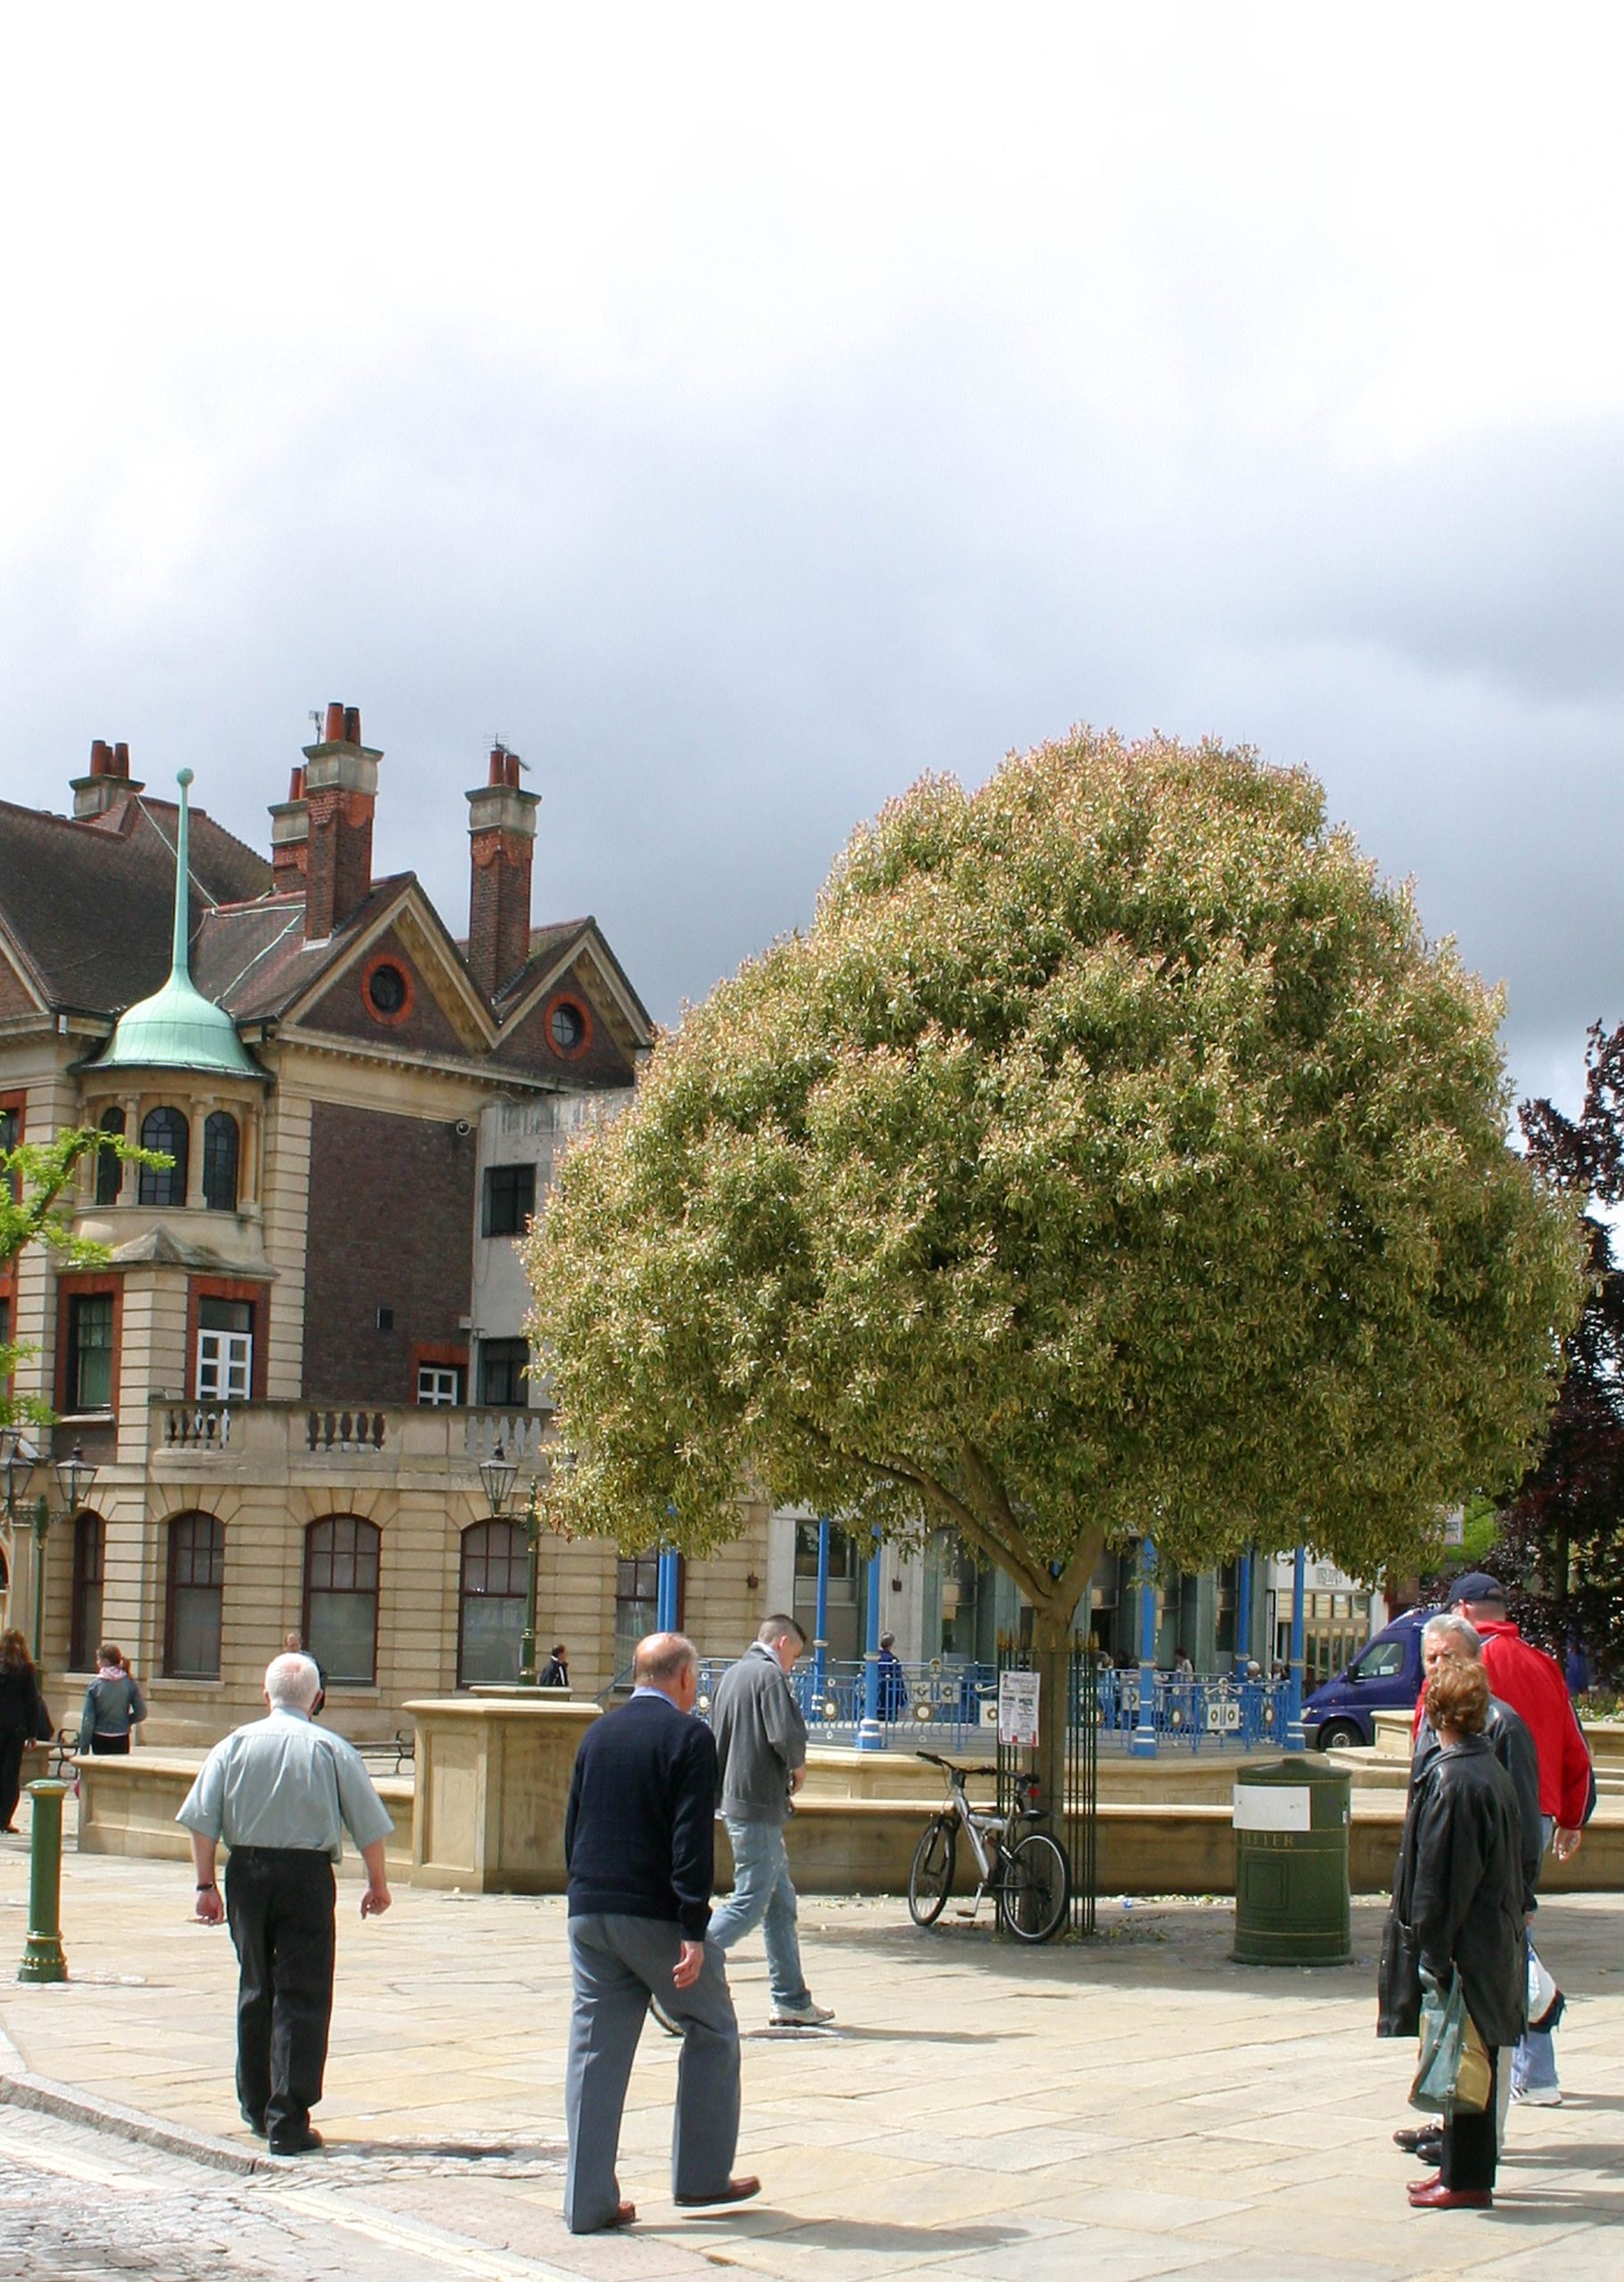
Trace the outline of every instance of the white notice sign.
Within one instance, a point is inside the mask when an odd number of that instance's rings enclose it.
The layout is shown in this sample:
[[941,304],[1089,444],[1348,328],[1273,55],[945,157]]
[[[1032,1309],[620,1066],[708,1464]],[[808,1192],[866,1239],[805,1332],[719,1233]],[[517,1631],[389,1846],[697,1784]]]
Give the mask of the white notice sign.
[[1035,1748],[1038,1740],[1039,1673],[1010,1670],[1000,1673],[998,1702],[998,1738],[1001,1744]]
[[1236,1784],[1234,1787],[1233,1827],[1236,1830],[1269,1831],[1307,1831],[1310,1829],[1311,1791],[1308,1785],[1251,1785]]

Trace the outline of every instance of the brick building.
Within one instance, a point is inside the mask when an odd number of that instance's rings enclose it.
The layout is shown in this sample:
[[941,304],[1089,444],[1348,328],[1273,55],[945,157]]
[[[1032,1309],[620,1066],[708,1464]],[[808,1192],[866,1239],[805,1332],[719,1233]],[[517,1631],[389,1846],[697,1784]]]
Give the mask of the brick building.
[[[374,879],[370,851],[381,753],[363,744],[357,710],[333,705],[273,817],[268,861],[185,803],[156,800],[131,776],[127,748],[97,742],[67,817],[0,803],[0,1131],[21,1138],[95,1124],[170,1155],[168,1170],[86,1163],[73,1219],[111,1254],[94,1272],[62,1273],[36,1248],[0,1280],[0,1326],[34,1348],[18,1379],[57,1411],[56,1449],[78,1445],[99,1470],[85,1511],[55,1518],[46,1544],[44,1654],[63,1719],[102,1636],[119,1640],[148,1687],[151,1741],[209,1738],[255,1708],[264,1662],[297,1629],[327,1668],[332,1721],[357,1736],[391,1732],[406,1699],[514,1674],[525,1564],[522,1530],[490,1517],[476,1469],[497,1442],[532,1467],[547,1435],[545,1383],[529,1378],[521,1327],[528,1296],[513,1248],[569,1131],[626,1101],[652,1037],[648,1016],[594,920],[532,926],[530,875],[538,796],[521,789],[517,758],[498,748],[469,801],[470,910],[467,940],[456,940],[412,873]],[[618,1563],[610,1547],[543,1542],[538,1622],[570,1646],[578,1687],[607,1687],[652,1613],[652,1563]],[[739,1544],[686,1579],[685,1621],[718,1652],[736,1650],[758,1616],[765,1516],[747,1513]],[[31,1538],[21,1526],[3,1550],[18,1622],[32,1612]]]

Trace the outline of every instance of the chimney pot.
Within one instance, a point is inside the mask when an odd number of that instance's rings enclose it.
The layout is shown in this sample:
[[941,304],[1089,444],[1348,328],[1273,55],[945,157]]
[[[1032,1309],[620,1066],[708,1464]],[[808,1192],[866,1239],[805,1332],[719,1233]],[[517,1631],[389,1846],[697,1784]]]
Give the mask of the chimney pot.
[[101,776],[108,773],[110,750],[106,741],[97,738],[92,743],[90,757],[90,773],[92,776]]
[[518,754],[509,751],[505,757],[505,784],[512,789],[518,790],[521,786],[521,759]]
[[343,742],[345,735],[345,710],[341,702],[331,702],[326,707],[324,741],[330,743]]
[[113,745],[113,774],[121,778],[127,779],[129,773],[129,747],[127,742],[119,741]]
[[361,727],[360,712],[358,707],[347,707],[343,715],[343,735],[346,742],[358,746],[361,742]]
[[303,764],[293,766],[291,772],[288,799],[291,802],[304,799],[306,772]]
[[494,786],[504,784],[506,755],[504,748],[498,745],[493,748],[490,754],[488,784]]

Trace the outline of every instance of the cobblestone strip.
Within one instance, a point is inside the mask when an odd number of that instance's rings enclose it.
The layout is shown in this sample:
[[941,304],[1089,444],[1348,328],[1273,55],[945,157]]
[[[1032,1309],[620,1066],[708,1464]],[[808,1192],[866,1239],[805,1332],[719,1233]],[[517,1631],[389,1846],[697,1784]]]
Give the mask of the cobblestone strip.
[[262,2158],[250,2175],[145,2139],[107,2138],[94,2124],[10,2103],[0,2110],[0,2233],[6,2274],[19,2282],[94,2282],[109,2277],[136,2282],[398,2282],[404,2270],[429,2282],[582,2282],[564,2268],[488,2247],[434,2225],[373,2207],[353,2189],[317,2183]]

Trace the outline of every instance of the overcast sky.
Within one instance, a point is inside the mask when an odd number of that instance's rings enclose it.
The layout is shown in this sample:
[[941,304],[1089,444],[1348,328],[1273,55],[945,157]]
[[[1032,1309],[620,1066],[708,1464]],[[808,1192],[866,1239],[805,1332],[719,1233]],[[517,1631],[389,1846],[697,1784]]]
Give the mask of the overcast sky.
[[849,826],[929,767],[979,781],[1003,755],[1078,721],[1252,742],[1271,759],[1308,765],[1383,870],[1415,875],[1424,921],[1508,990],[1507,1044],[1519,1086],[1573,1097],[1587,1022],[1624,1019],[1618,884],[1624,718],[1624,368],[1617,111],[1624,23],[1615,8],[1299,5],[658,7],[332,7],[37,10],[0,35],[0,188],[7,326],[0,386],[0,796],[61,808],[95,736],[126,740],[155,792],[191,765],[201,802],[258,846],[316,708],[343,699],[384,751],[375,861],[418,870],[457,932],[466,924],[466,804],[494,732],[522,752],[541,797],[535,915],[594,914],[661,1019],[808,912]]

